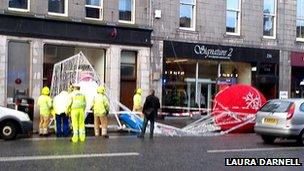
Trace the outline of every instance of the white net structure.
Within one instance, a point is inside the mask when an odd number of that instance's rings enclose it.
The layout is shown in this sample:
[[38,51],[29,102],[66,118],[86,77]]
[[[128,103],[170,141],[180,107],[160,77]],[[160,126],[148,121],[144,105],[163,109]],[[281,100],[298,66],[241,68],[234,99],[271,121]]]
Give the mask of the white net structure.
[[52,92],[52,96],[59,94],[60,92],[64,90],[68,90],[68,86],[75,83],[79,83],[84,80],[89,79],[95,81],[98,85],[102,84],[99,76],[94,69],[88,60],[84,55],[82,52],[79,53],[55,64],[54,67],[53,71],[51,88]]

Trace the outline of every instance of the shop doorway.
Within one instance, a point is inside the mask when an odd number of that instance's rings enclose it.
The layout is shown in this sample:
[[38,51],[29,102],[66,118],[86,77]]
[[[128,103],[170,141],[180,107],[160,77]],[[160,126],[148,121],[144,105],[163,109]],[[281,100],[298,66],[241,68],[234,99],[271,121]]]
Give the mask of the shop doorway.
[[211,109],[212,105],[212,94],[216,93],[215,92],[215,83],[217,82],[210,80],[212,79],[201,79],[189,78],[185,78],[185,81],[187,85],[187,99],[186,101],[188,109],[190,110],[190,108],[198,108],[199,110],[204,109]]
[[136,57],[136,52],[130,51],[122,51],[121,54],[121,65],[120,69],[121,73],[120,88],[120,102],[132,110],[133,104],[133,96],[136,89],[136,77],[137,69],[136,71],[137,66]]

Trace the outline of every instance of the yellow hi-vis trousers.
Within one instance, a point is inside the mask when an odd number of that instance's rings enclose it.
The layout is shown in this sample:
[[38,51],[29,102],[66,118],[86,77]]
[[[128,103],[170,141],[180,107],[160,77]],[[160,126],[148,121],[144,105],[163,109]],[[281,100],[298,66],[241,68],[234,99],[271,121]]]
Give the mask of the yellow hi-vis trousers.
[[73,132],[72,142],[77,142],[79,138],[80,141],[85,141],[85,113],[84,109],[80,108],[81,109],[72,109],[71,112],[71,118],[72,122]]

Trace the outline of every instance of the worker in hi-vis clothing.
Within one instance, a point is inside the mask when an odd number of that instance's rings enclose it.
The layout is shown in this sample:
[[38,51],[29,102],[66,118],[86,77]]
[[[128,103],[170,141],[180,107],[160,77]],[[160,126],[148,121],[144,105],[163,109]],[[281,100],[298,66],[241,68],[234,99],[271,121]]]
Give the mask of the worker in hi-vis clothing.
[[86,100],[85,95],[80,92],[80,86],[77,84],[74,85],[74,90],[71,94],[70,100],[69,107],[71,115],[72,124],[73,130],[73,135],[71,141],[73,142],[77,142],[78,140],[83,141],[85,141],[85,116]]
[[94,123],[94,126],[95,136],[99,136],[100,134],[100,124],[102,128],[101,134],[104,138],[108,138],[107,130],[108,124],[108,120],[107,116],[109,113],[109,101],[105,94],[106,89],[105,88],[104,86],[101,86],[97,88],[97,94],[94,98],[93,103]]
[[50,92],[49,88],[45,86],[45,87],[42,88],[41,93],[41,94],[38,99],[37,103],[39,107],[40,113],[39,133],[39,135],[48,135],[48,126],[50,119],[52,107],[52,100],[50,96],[49,97]]
[[133,109],[132,111],[136,112],[140,112],[141,119],[142,118],[144,118],[144,115],[142,113],[142,95],[141,97],[142,93],[142,89],[141,88],[137,88],[139,89],[136,89],[135,95],[133,97]]
[[61,91],[60,94],[56,95],[53,100],[53,109],[55,114],[56,128],[56,136],[59,137],[63,137],[61,136],[67,137],[69,134],[69,117],[68,113],[69,103],[70,99],[69,101],[70,94],[66,91]]

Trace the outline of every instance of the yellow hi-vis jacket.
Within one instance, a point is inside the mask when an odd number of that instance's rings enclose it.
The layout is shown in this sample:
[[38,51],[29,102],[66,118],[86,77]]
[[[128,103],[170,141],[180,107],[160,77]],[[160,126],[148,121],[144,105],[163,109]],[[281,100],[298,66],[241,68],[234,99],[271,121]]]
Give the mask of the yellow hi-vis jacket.
[[133,111],[141,111],[142,109],[142,98],[140,94],[136,93],[133,98]]
[[40,111],[40,115],[43,116],[49,116],[51,114],[52,104],[52,100],[50,96],[46,95],[42,95],[40,96],[39,97],[37,103],[39,107]]
[[85,109],[86,107],[86,100],[85,95],[82,94],[79,90],[75,90],[71,95],[70,104],[69,102],[70,106],[69,104],[71,110],[76,109]]
[[68,116],[68,112],[69,102],[72,101],[68,98],[70,98],[70,94],[69,96],[68,92],[61,92],[61,93],[54,97],[53,102],[53,109],[56,115],[57,114],[66,113]]
[[109,102],[106,96],[102,94],[98,94],[94,97],[93,104],[93,111],[95,116],[106,116],[108,114],[109,110]]

